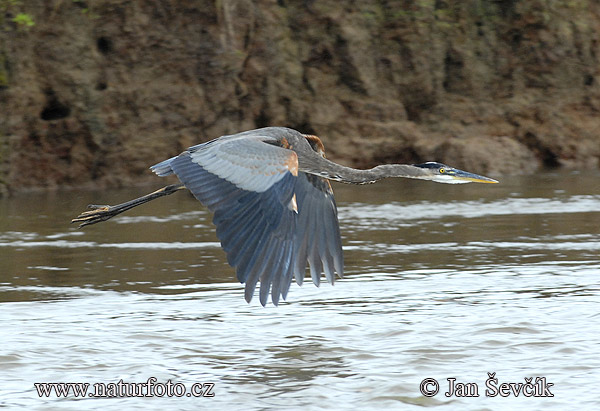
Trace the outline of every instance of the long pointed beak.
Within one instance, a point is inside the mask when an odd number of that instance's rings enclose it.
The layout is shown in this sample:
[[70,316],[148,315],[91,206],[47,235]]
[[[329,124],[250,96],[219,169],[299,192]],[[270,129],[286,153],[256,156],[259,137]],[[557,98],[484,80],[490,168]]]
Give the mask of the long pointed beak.
[[483,176],[472,173],[459,170],[455,170],[454,174],[451,174],[454,179],[463,181],[467,182],[486,183],[499,183],[499,181]]

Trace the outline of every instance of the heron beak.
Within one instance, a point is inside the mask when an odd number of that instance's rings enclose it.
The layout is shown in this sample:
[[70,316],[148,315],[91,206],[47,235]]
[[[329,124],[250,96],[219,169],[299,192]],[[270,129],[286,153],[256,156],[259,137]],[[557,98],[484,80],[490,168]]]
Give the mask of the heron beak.
[[447,175],[452,175],[453,179],[466,182],[487,183],[493,183],[491,184],[499,183],[499,181],[483,176],[472,173],[467,172],[460,170],[454,170],[454,172]]

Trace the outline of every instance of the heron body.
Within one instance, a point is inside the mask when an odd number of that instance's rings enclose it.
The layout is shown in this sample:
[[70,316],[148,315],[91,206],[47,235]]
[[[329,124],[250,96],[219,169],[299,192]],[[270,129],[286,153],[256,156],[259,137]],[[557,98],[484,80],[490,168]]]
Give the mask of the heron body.
[[283,127],[268,127],[221,137],[189,148],[180,154],[152,166],[151,170],[159,176],[176,175],[183,185],[169,186],[148,195],[117,206],[95,207],[72,221],[86,225],[105,220],[126,210],[185,187],[212,212],[217,235],[227,256],[228,263],[235,268],[238,280],[245,285],[245,298],[249,303],[260,281],[259,299],[262,305],[266,304],[270,293],[274,305],[286,297],[293,278],[302,285],[308,263],[313,283],[319,287],[322,272],[329,283],[334,284],[335,274],[342,278],[344,269],[342,247],[335,200],[329,180],[358,184],[370,183],[386,177],[402,177],[431,180],[444,183],[497,182],[491,179],[433,162],[415,165],[381,165],[368,170],[359,170],[343,166],[326,159],[323,145],[320,138]]

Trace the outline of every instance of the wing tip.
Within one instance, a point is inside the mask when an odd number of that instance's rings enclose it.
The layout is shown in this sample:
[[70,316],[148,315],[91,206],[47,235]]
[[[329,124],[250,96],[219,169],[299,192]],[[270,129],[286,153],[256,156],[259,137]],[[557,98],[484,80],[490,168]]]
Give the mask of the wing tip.
[[168,159],[158,163],[150,167],[150,170],[160,177],[164,177],[170,175],[174,173],[173,169],[171,167],[171,162],[177,157],[172,157]]

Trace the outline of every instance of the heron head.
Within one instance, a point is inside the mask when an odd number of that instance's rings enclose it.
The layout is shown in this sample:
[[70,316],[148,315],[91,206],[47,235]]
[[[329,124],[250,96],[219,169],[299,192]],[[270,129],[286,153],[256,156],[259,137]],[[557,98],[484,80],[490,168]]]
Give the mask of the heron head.
[[473,182],[482,183],[498,183],[498,181],[487,177],[464,171],[436,162],[428,162],[420,164],[413,165],[427,172],[420,178],[441,183],[452,184],[460,184]]

